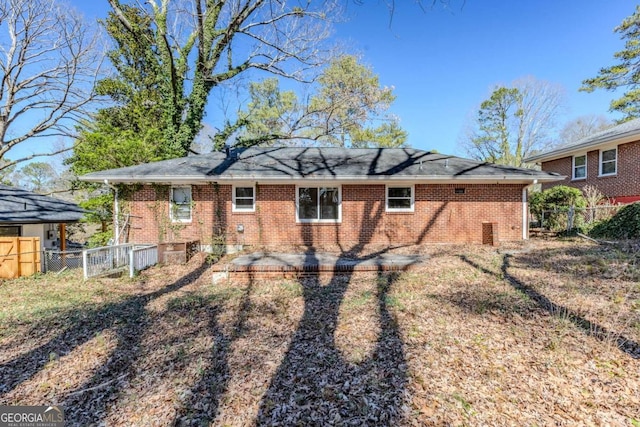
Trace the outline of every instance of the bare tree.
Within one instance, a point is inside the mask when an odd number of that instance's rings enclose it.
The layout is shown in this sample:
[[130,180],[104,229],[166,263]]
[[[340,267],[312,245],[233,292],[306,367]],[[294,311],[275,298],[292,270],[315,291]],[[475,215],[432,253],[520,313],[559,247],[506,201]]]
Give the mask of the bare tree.
[[554,144],[553,135],[557,125],[557,116],[563,111],[564,91],[560,86],[530,77],[515,80],[510,87],[499,86],[494,89],[490,97],[482,103],[472,125],[468,126],[468,133],[461,142],[462,147],[473,159],[521,167],[526,166],[523,160],[535,152],[550,148]]
[[[98,46],[98,33],[94,31],[95,25],[89,25],[69,6],[54,0],[0,0],[0,159],[6,160],[0,165],[0,169],[37,157],[57,154],[66,148],[55,148],[52,142],[61,137],[73,136],[77,122],[86,117],[89,106],[95,99],[93,87],[101,68],[102,56]],[[6,159],[7,153],[17,146],[37,139],[42,139],[30,155],[10,160]]]
[[562,146],[571,144],[605,129],[615,124],[603,115],[592,114],[580,116],[567,122],[560,131],[560,138],[558,146]]

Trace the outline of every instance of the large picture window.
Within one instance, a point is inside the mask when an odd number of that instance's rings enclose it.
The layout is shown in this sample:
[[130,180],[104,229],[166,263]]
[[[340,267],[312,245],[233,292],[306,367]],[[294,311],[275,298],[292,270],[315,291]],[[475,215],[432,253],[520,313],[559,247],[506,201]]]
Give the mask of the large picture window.
[[413,212],[414,208],[414,190],[413,186],[387,186],[386,191],[386,210],[389,212]]
[[255,212],[255,187],[251,186],[233,186],[233,199],[232,212]]
[[340,208],[341,200],[339,187],[298,187],[296,196],[297,200],[297,220],[301,222],[340,222]]
[[587,176],[587,172],[586,167],[587,163],[587,155],[582,155],[580,156],[573,156],[573,177],[571,177],[575,180],[580,179],[585,179]]
[[171,190],[171,203],[170,216],[172,221],[177,222],[190,222],[192,218],[192,200],[191,187],[173,187]]
[[617,148],[612,149],[600,151],[600,175],[615,175],[617,171]]

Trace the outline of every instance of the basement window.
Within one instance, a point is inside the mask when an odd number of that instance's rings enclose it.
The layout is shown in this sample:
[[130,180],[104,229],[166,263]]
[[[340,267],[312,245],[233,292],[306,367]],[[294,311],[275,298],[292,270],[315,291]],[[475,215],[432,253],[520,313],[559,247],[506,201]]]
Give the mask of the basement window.
[[296,196],[296,222],[341,222],[341,200],[340,187],[297,187]]

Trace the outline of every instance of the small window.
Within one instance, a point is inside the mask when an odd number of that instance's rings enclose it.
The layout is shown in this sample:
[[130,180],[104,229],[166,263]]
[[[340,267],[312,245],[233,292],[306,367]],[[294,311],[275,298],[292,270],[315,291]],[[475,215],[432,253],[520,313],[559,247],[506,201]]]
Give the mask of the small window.
[[586,164],[586,160],[587,158],[585,154],[580,156],[573,156],[573,180],[581,179],[585,179],[587,177]]
[[233,199],[232,212],[255,212],[255,187],[251,186],[235,186],[233,189]]
[[21,235],[21,227],[19,226],[0,226],[0,237],[20,237]]
[[388,186],[387,189],[386,206],[386,210],[392,212],[413,212],[414,208],[414,203],[413,186]]
[[301,222],[340,222],[340,208],[341,204],[340,191],[339,187],[297,187],[297,220]]
[[171,190],[171,207],[170,212],[171,220],[177,222],[190,222],[192,218],[192,202],[191,187],[173,187]]
[[454,191],[455,194],[465,194],[465,188],[455,188]]
[[617,170],[617,148],[612,149],[600,151],[600,176],[608,175],[612,175],[616,174]]

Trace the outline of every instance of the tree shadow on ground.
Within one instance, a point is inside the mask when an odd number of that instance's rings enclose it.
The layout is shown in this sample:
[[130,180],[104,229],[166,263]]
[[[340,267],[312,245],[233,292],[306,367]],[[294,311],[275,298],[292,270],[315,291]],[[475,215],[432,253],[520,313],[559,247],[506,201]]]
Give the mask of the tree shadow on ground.
[[238,312],[230,333],[225,334],[217,319],[221,308],[219,304],[207,307],[208,315],[208,323],[207,327],[209,335],[213,338],[213,346],[208,350],[207,360],[208,368],[203,374],[198,382],[191,387],[189,400],[182,405],[174,422],[175,426],[192,425],[208,425],[213,422],[218,414],[221,396],[226,392],[228,383],[231,375],[228,363],[229,352],[232,343],[244,334],[251,307],[251,296],[255,282],[254,277],[250,277],[248,285],[243,291]]
[[[287,351],[262,400],[256,421],[257,426],[286,425],[362,425],[389,426],[400,424],[405,415],[407,368],[403,342],[398,326],[389,309],[389,293],[399,276],[398,272],[384,272],[378,269],[376,297],[379,333],[375,347],[368,357],[357,363],[348,361],[336,346],[335,337],[340,308],[346,292],[354,278],[353,270],[334,274],[325,286],[317,276],[299,280],[303,290],[304,312]],[[362,224],[369,224],[369,228],[362,226],[352,248],[342,247],[339,226],[334,227],[335,238],[343,257],[363,260],[377,257],[389,251],[392,247],[358,258],[375,235],[367,230],[384,223],[385,204],[366,200],[362,209]],[[299,228],[307,250],[307,257],[313,264],[319,264],[314,247],[314,225],[304,224]],[[447,204],[443,204],[421,231],[415,243],[421,243],[443,212]]]
[[196,281],[208,268],[208,264],[203,262],[188,274],[178,279],[171,284],[151,293],[130,297],[122,301],[107,304],[94,309],[87,310],[75,316],[76,322],[45,343],[1,365],[0,374],[1,393],[6,394],[41,371],[50,360],[51,353],[61,357],[69,354],[77,348],[108,329],[113,330],[117,339],[117,344],[105,364],[96,371],[89,380],[65,394],[63,404],[69,425],[90,425],[98,423],[106,411],[118,397],[119,392],[126,386],[129,378],[135,374],[135,364],[139,356],[141,340],[151,325],[149,316],[145,308],[148,303],[162,296],[175,291]]
[[340,306],[354,274],[333,274],[328,284],[323,285],[318,277],[308,277],[300,280],[304,299],[304,313],[283,360],[263,397],[256,422],[260,426],[283,425],[367,425],[386,426],[395,425],[402,419],[407,377],[407,368],[404,355],[404,345],[396,323],[389,311],[387,303],[389,290],[398,277],[398,273],[387,273],[379,272],[377,280],[377,305],[380,327],[380,331],[375,348],[370,355],[358,363],[348,362],[334,343]]
[[[600,246],[583,245],[569,248],[554,248],[534,251],[529,254],[525,253],[518,256],[518,261],[532,268],[539,268],[564,275],[568,275],[576,279],[581,279],[586,276],[607,280],[613,277],[625,276],[628,272],[627,279],[635,276],[632,271],[640,260],[640,255],[631,253],[624,255],[625,251],[615,246]],[[623,259],[619,266],[612,262],[617,259]],[[561,262],[557,262],[560,257]]]
[[500,271],[501,275],[482,266],[465,256],[460,256],[461,260],[485,274],[491,275],[497,278],[502,278],[515,289],[521,292],[537,304],[538,308],[543,310],[556,317],[569,320],[580,330],[587,335],[595,338],[603,342],[615,344],[619,350],[635,359],[640,359],[640,344],[617,332],[611,331],[596,323],[590,321],[583,316],[572,310],[564,306],[554,302],[531,286],[520,280],[509,273],[510,261],[511,255],[504,254]]
[[454,304],[458,307],[472,314],[480,316],[487,314],[487,313],[498,314],[505,317],[516,314],[524,318],[532,318],[536,314],[535,303],[531,303],[525,298],[512,292],[503,292],[492,290],[488,290],[483,287],[476,287],[472,286],[459,291],[455,291],[444,295],[437,295],[435,298],[440,301]]

